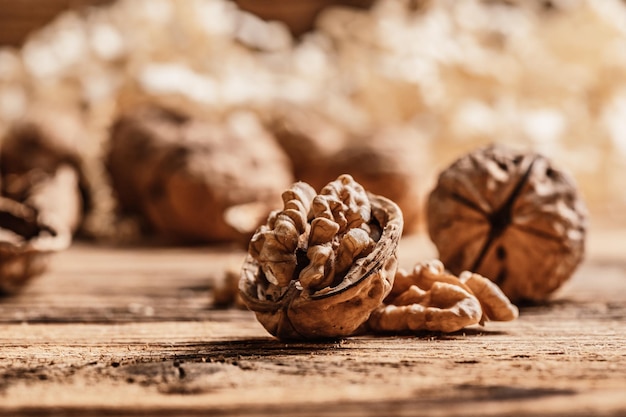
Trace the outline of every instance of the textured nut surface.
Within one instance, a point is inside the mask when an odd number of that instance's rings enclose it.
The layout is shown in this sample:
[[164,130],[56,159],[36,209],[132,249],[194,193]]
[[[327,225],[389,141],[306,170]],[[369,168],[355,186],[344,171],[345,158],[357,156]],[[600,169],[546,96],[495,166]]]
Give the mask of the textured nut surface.
[[267,223],[259,228],[250,242],[248,256],[244,265],[239,288],[244,301],[270,333],[280,338],[311,339],[347,336],[355,332],[390,291],[397,266],[395,251],[402,231],[402,215],[396,204],[384,198],[369,194],[348,175],[342,175],[335,181],[330,183],[317,194],[307,183],[296,183],[283,194],[284,209],[271,215]]
[[569,278],[583,258],[587,217],[585,207],[572,180],[544,157],[538,154],[518,152],[499,146],[488,146],[463,156],[440,174],[438,182],[428,199],[428,231],[446,267],[456,274],[466,270],[474,271],[494,281],[513,301],[545,299]]
[[367,324],[374,332],[397,332],[426,330],[431,331],[453,332],[474,324],[483,324],[486,320],[507,321],[515,319],[518,315],[518,310],[507,298],[498,287],[487,279],[476,274],[464,273],[458,278],[444,271],[444,266],[439,260],[430,262],[418,263],[412,271],[408,273],[401,269],[397,271],[393,288],[390,294],[379,308],[373,312]]
[[164,109],[151,107],[140,109],[119,118],[112,131],[110,148],[107,158],[107,166],[122,208],[145,217],[152,228],[174,240],[204,242],[247,240],[266,216],[277,192],[292,182],[286,157],[250,113],[235,114],[223,122],[202,121]]

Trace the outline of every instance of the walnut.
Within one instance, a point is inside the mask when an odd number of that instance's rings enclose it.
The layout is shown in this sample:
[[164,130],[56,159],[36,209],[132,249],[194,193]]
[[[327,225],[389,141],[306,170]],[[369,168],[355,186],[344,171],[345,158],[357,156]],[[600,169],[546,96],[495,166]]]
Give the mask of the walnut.
[[139,109],[124,115],[113,126],[107,162],[107,167],[122,210],[143,216],[154,230],[176,241],[191,242],[243,241],[248,239],[269,212],[278,190],[283,189],[292,181],[287,158],[251,114],[243,113],[233,114],[225,122],[213,122],[196,119],[161,108],[150,107]]
[[12,125],[3,140],[0,155],[0,172],[2,176],[2,195],[35,208],[44,218],[44,222],[72,235],[78,229],[84,214],[90,207],[89,183],[84,175],[83,158],[81,151],[85,133],[80,117],[72,113],[40,108],[36,108]]
[[289,156],[292,162],[295,177],[310,184],[315,188],[321,187],[343,173],[348,173],[367,190],[390,199],[400,206],[403,213],[405,232],[413,232],[418,228],[421,211],[420,205],[416,203],[420,198],[419,168],[421,164],[420,143],[415,141],[416,132],[406,128],[392,128],[382,129],[373,134],[350,131],[311,109],[290,108],[282,111],[271,127],[279,143]]
[[221,280],[219,280],[213,289],[213,298],[212,305],[217,308],[226,308],[233,307],[245,309],[246,307],[242,300],[238,289],[240,274],[239,269],[232,269],[228,268],[224,273]]
[[349,133],[338,124],[319,112],[309,108],[303,108],[292,105],[283,105],[278,108],[277,112],[269,126],[278,143],[288,156],[292,163],[292,167],[295,178],[305,182],[317,189],[321,188],[344,172],[329,172],[329,160],[344,147],[348,139]]
[[47,268],[50,254],[67,248],[71,241],[71,236],[67,233],[61,233],[49,225],[42,222],[38,210],[34,208],[11,199],[0,197],[0,295],[11,294],[21,289],[30,279],[43,273]]
[[422,162],[420,149],[421,143],[416,141],[415,132],[408,129],[389,128],[351,142],[338,152],[328,159],[326,173],[337,174],[345,172],[351,175],[370,192],[389,198],[397,204],[403,212],[404,224],[404,232],[415,232],[418,228],[422,209],[421,205],[415,203],[421,200],[420,178]]
[[382,305],[373,312],[368,322],[370,329],[376,332],[394,332],[426,330],[430,331],[453,332],[474,324],[484,324],[486,320],[507,321],[515,319],[518,315],[518,310],[507,298],[495,284],[480,275],[464,271],[459,278],[445,272],[443,264],[438,260],[417,264],[410,274],[400,268],[396,274],[393,289]]
[[543,156],[533,153],[518,152],[499,146],[488,146],[463,156],[440,174],[438,182],[428,199],[428,230],[443,262],[455,275],[464,270],[474,271],[494,281],[514,301],[543,301],[569,278],[583,258],[587,216],[585,207],[572,180]]
[[368,193],[350,175],[343,175],[324,187],[318,195],[309,184],[299,182],[283,193],[284,209],[271,214],[266,224],[259,228],[250,242],[248,255],[243,267],[239,288],[244,301],[270,333],[282,339],[310,339],[339,337],[353,334],[368,318],[370,314],[382,301],[390,291],[397,266],[396,249],[402,230],[403,223],[402,214],[397,205],[388,199]]
[[82,138],[80,121],[69,114],[38,110],[30,113],[12,125],[3,141],[0,156],[0,171],[2,175],[2,196],[0,200],[0,293],[14,293],[32,278],[45,272],[50,254],[69,247],[74,233],[79,227],[89,202],[86,181],[82,173],[82,162],[79,143]]

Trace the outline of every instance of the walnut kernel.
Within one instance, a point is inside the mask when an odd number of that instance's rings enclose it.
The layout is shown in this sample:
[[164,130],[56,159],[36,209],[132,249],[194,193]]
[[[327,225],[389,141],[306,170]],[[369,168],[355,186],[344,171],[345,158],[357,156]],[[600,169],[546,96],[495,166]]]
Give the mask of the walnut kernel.
[[298,182],[283,194],[284,209],[271,214],[266,224],[259,228],[250,242],[248,256],[243,267],[239,288],[244,301],[271,334],[284,339],[309,339],[347,336],[354,333],[368,318],[370,314],[382,301],[391,289],[397,265],[395,252],[403,227],[402,214],[396,204],[385,198],[368,193],[347,174],[326,185],[318,195],[307,183]]
[[484,324],[486,320],[507,321],[515,319],[518,315],[518,310],[507,298],[495,284],[477,274],[466,272],[457,277],[445,272],[443,264],[439,261],[432,261],[417,264],[410,274],[401,269],[397,271],[392,291],[381,306],[373,312],[367,324],[375,332],[431,331],[453,332],[474,324]]

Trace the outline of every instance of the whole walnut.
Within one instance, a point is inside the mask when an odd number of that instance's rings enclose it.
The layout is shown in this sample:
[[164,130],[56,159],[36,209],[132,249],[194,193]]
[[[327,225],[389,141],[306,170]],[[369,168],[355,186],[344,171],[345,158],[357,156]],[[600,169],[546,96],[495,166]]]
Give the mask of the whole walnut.
[[109,150],[106,163],[121,209],[144,216],[150,226],[159,233],[178,242],[192,242],[243,241],[248,239],[270,211],[279,192],[292,182],[288,159],[252,114],[244,113],[234,114],[222,122],[200,120],[162,108],[148,107],[138,109],[119,118],[112,128]]
[[36,208],[47,224],[53,224],[57,230],[72,235],[80,226],[84,215],[91,207],[90,188],[84,172],[84,162],[83,153],[87,139],[82,119],[76,113],[46,108],[33,108],[22,118],[13,123],[2,141],[0,152],[0,173],[2,177],[1,195]]
[[492,145],[474,151],[460,158],[440,174],[437,184],[429,196],[427,205],[428,231],[439,252],[440,258],[449,270],[456,274],[468,269],[495,281],[512,301],[544,301],[570,277],[583,258],[585,234],[587,226],[587,213],[573,180],[546,158],[538,154],[511,150],[502,146]]
[[368,193],[350,175],[343,175],[322,189],[318,195],[309,184],[298,182],[282,194],[284,209],[271,214],[266,224],[257,230],[250,242],[248,255],[243,267],[239,288],[243,301],[256,315],[258,319],[270,333],[282,339],[313,339],[341,337],[351,335],[362,326],[391,290],[397,266],[396,250],[403,226],[402,214],[397,205],[388,199]]
[[297,180],[306,182],[316,189],[321,188],[343,172],[330,171],[329,162],[337,152],[344,148],[349,137],[350,133],[329,118],[314,109],[283,105],[278,107],[277,112],[269,126],[278,143],[288,156],[291,162],[294,175]]
[[351,132],[312,110],[291,108],[282,111],[271,127],[279,143],[291,159],[296,179],[309,183],[315,188],[319,188],[343,173],[349,174],[368,191],[390,199],[400,206],[403,213],[405,232],[414,232],[419,225],[421,206],[416,203],[421,197],[420,181],[421,151],[415,137],[415,132],[405,128],[383,129],[374,133]]
[[328,159],[327,173],[335,176],[344,173],[348,173],[367,190],[372,193],[383,196],[395,202],[403,212],[404,226],[404,232],[409,233],[417,230],[421,216],[422,205],[416,202],[422,201],[420,177],[422,173],[421,167],[419,143],[413,140],[414,132],[401,129],[384,129],[372,135],[350,143],[341,150]]
[[13,123],[2,141],[0,156],[1,191],[0,204],[0,294],[10,294],[19,290],[34,277],[45,272],[51,254],[67,248],[71,243],[73,235],[81,225],[84,213],[89,209],[88,185],[83,172],[83,160],[81,152],[81,143],[85,138],[81,119],[76,114],[41,108],[33,109],[21,119]]

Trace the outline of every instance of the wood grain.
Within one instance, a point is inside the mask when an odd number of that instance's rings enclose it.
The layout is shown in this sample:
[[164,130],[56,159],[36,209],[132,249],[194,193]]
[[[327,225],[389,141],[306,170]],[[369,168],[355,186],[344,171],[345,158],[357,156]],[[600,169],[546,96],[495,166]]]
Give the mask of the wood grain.
[[[78,244],[55,258],[52,270],[16,297],[0,300],[0,415],[23,416],[60,415],[221,415],[268,416],[299,415],[308,416],[393,415],[466,416],[547,415],[551,416],[624,415],[626,406],[626,263],[612,248],[626,239],[624,232],[612,231],[593,235],[589,259],[551,304],[524,307],[517,322],[491,323],[449,335],[433,333],[383,337],[361,336],[324,343],[282,343],[270,337],[249,312],[235,309],[221,310],[211,308],[212,289],[224,279],[224,271],[239,267],[244,253],[234,248],[113,248]],[[422,235],[402,240],[399,256],[405,266],[435,253]]]

